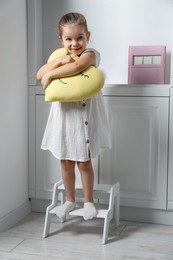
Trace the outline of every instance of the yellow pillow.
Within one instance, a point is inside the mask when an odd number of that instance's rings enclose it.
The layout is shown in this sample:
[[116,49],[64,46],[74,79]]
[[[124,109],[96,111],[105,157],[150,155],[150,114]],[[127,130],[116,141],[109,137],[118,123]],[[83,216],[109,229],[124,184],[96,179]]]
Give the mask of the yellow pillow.
[[[102,72],[97,68],[93,66],[90,66],[90,67],[83,71],[83,72],[76,75],[62,78],[54,79],[48,86],[45,91],[45,101],[48,102],[58,101],[67,102],[71,102],[80,101],[86,99],[87,99],[93,96],[103,87],[104,83],[104,76]],[[48,63],[56,58],[66,54],[66,50],[62,48],[56,50],[49,56]],[[73,53],[71,53],[71,57],[76,60],[79,57]]]

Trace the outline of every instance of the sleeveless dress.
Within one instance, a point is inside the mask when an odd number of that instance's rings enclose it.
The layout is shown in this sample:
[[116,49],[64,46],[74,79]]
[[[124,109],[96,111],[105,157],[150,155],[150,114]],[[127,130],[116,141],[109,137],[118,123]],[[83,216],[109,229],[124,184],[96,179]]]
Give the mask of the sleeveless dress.
[[[47,123],[44,134],[41,146],[41,149],[45,150],[49,150],[57,159],[64,160],[81,161],[83,162],[97,157],[99,154],[101,148],[111,148],[110,128],[107,117],[106,110],[102,94],[100,90],[96,95],[89,99],[78,102],[52,102]],[[85,52],[91,51],[95,53],[96,57],[96,64],[98,67],[100,60],[100,54],[94,49],[86,49]]]

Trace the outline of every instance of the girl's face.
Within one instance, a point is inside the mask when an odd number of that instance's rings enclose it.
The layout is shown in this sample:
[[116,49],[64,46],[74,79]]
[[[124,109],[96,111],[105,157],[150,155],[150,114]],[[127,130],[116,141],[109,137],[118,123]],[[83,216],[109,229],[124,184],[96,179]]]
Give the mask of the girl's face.
[[83,26],[75,24],[69,24],[62,27],[62,35],[61,39],[63,47],[70,51],[71,51],[76,54],[79,55],[86,49],[86,46],[90,36],[90,33],[85,31],[85,29]]

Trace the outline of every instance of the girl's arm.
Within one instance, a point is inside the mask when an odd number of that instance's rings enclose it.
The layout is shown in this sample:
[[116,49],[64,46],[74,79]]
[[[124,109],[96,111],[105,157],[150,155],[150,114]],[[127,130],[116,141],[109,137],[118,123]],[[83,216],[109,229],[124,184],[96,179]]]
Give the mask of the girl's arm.
[[55,68],[47,72],[42,78],[41,82],[43,86],[44,89],[48,86],[53,79],[71,76],[74,75],[75,75],[83,71],[91,65],[96,66],[96,60],[95,53],[93,52],[86,52],[80,56],[80,58],[75,61],[71,63],[66,64],[57,68]]
[[64,55],[61,57],[59,57],[48,63],[44,65],[38,70],[37,75],[37,79],[40,80],[41,80],[44,75],[48,72],[63,65],[71,62],[74,61],[71,57],[70,55]]

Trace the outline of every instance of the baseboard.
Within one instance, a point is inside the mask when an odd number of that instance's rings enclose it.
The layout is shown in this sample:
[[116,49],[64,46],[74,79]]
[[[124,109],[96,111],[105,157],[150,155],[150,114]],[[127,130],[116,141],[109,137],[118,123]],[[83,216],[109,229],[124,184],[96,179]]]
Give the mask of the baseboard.
[[167,210],[161,210],[144,208],[126,207],[121,207],[120,210],[120,216],[121,220],[133,221],[142,222],[152,223],[156,224],[160,224],[173,225],[173,211]]
[[22,205],[16,209],[10,212],[6,215],[1,218],[0,219],[0,232],[3,232],[16,224],[31,212],[31,206],[29,200]]

